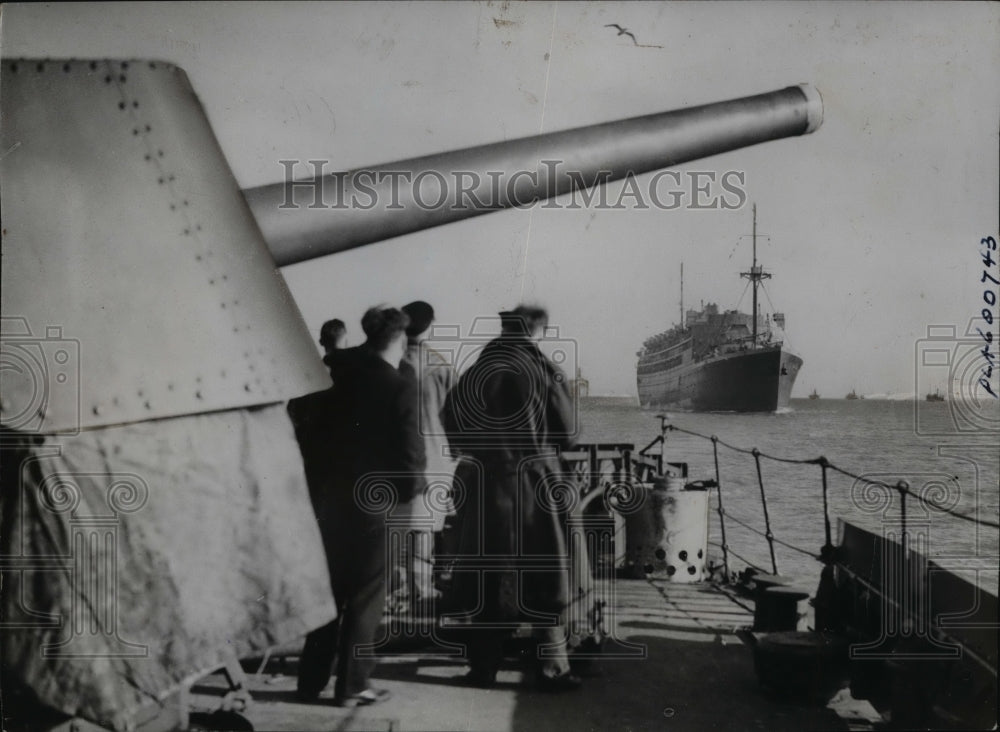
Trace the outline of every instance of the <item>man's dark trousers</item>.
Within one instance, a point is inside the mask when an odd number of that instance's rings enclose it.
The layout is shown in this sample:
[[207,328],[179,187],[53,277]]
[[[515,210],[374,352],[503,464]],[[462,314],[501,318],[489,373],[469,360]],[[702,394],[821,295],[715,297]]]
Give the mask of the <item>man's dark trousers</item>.
[[298,676],[298,691],[301,697],[311,698],[317,696],[328,683],[335,657],[337,662],[334,698],[343,699],[369,688],[369,677],[377,663],[374,657],[355,657],[358,652],[373,653],[372,649],[363,649],[373,643],[383,615],[386,590],[386,528],[381,516],[360,517],[353,511],[348,513],[354,525],[349,527],[338,521],[339,526],[330,526],[327,552],[330,562],[331,582],[339,618],[308,635],[300,661]]

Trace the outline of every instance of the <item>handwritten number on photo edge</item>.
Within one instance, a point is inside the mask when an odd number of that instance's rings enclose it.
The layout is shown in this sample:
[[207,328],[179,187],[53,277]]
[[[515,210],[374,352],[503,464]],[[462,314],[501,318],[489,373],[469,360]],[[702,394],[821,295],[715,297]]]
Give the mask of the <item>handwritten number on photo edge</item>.
[[[992,388],[991,379],[993,374],[994,356],[990,348],[993,341],[993,335],[992,330],[984,332],[978,327],[977,332],[986,343],[980,352],[987,363],[981,370],[982,375],[978,380],[978,384],[987,392],[996,399],[1000,398]],[[980,245],[986,247],[985,251],[979,251],[985,268],[991,268],[996,262],[990,253],[997,250],[997,243],[995,237],[989,236],[980,239]],[[997,295],[991,288],[983,291],[983,300],[990,307],[981,309],[981,315],[988,326],[992,326],[995,319],[992,310],[997,301]],[[980,281],[983,285],[991,282],[1000,286],[1000,281],[984,269],[981,275]]]
[[[978,333],[987,344],[981,349],[981,353],[988,364],[980,370],[983,375],[978,380],[979,385],[986,391],[995,398],[1000,398],[992,388],[991,379],[993,374],[994,356],[990,349],[993,339],[993,334],[992,330],[985,332],[977,328]],[[994,237],[990,236],[980,239],[980,245],[985,246],[986,250],[980,252],[984,266],[990,268],[996,263],[990,252],[997,251],[997,243]],[[984,290],[983,295],[983,301],[991,307],[981,309],[981,315],[988,325],[992,326],[994,322],[994,316],[991,308],[996,305],[998,295],[992,290]],[[981,283],[985,284],[989,281],[1000,286],[1000,281],[984,269],[981,275]]]

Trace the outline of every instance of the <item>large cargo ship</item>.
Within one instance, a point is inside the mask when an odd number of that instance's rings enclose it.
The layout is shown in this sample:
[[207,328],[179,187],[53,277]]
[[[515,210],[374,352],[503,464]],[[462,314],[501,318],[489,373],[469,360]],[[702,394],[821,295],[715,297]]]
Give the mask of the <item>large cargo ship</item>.
[[802,359],[784,347],[784,314],[761,317],[756,294],[761,281],[772,277],[756,262],[756,206],[754,210],[753,259],[751,270],[740,275],[750,280],[753,290],[753,312],[756,316],[733,310],[721,312],[716,304],[709,303],[699,310],[681,310],[681,323],[646,340],[638,354],[637,387],[640,404],[644,407],[670,408],[700,411],[769,412],[786,407],[798,372],[802,365]]

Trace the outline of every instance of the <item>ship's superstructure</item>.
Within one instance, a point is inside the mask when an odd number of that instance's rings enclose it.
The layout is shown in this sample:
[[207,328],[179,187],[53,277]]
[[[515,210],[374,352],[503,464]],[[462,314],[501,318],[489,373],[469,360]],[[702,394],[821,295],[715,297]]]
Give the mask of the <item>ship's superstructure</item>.
[[802,359],[784,347],[784,313],[760,316],[757,300],[757,290],[762,280],[772,277],[756,261],[756,207],[754,207],[754,252],[751,270],[742,274],[753,286],[753,315],[730,309],[721,313],[716,303],[709,303],[700,309],[683,311],[682,323],[647,339],[638,353],[637,387],[640,404],[645,407],[667,407],[700,411],[774,411],[787,405]]

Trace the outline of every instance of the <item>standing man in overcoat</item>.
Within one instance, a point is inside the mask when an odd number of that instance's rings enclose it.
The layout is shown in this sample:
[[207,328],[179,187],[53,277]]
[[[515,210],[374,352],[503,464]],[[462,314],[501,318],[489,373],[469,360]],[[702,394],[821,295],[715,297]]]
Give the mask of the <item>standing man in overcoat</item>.
[[489,343],[449,395],[443,415],[450,443],[462,455],[455,478],[469,493],[460,513],[461,539],[455,574],[455,604],[469,613],[468,651],[471,670],[467,678],[472,685],[491,687],[503,659],[502,643],[506,634],[520,622],[532,622],[540,639],[539,687],[557,692],[577,688],[581,681],[570,672],[567,650],[567,610],[578,597],[590,595],[589,567],[571,566],[567,529],[566,496],[556,449],[571,447],[576,429],[566,376],[538,348],[549,318],[544,309],[523,305],[501,314],[501,335]]
[[434,582],[434,554],[435,536],[443,530],[446,517],[454,515],[451,497],[452,482],[455,466],[441,421],[441,412],[448,394],[457,382],[457,374],[441,353],[428,346],[427,339],[435,316],[433,307],[425,301],[414,301],[401,308],[410,320],[406,330],[407,346],[399,372],[415,380],[417,387],[420,431],[425,447],[427,471],[423,494],[415,496],[409,507],[411,524],[405,555],[407,583],[411,608],[427,609],[426,604],[441,598]]

